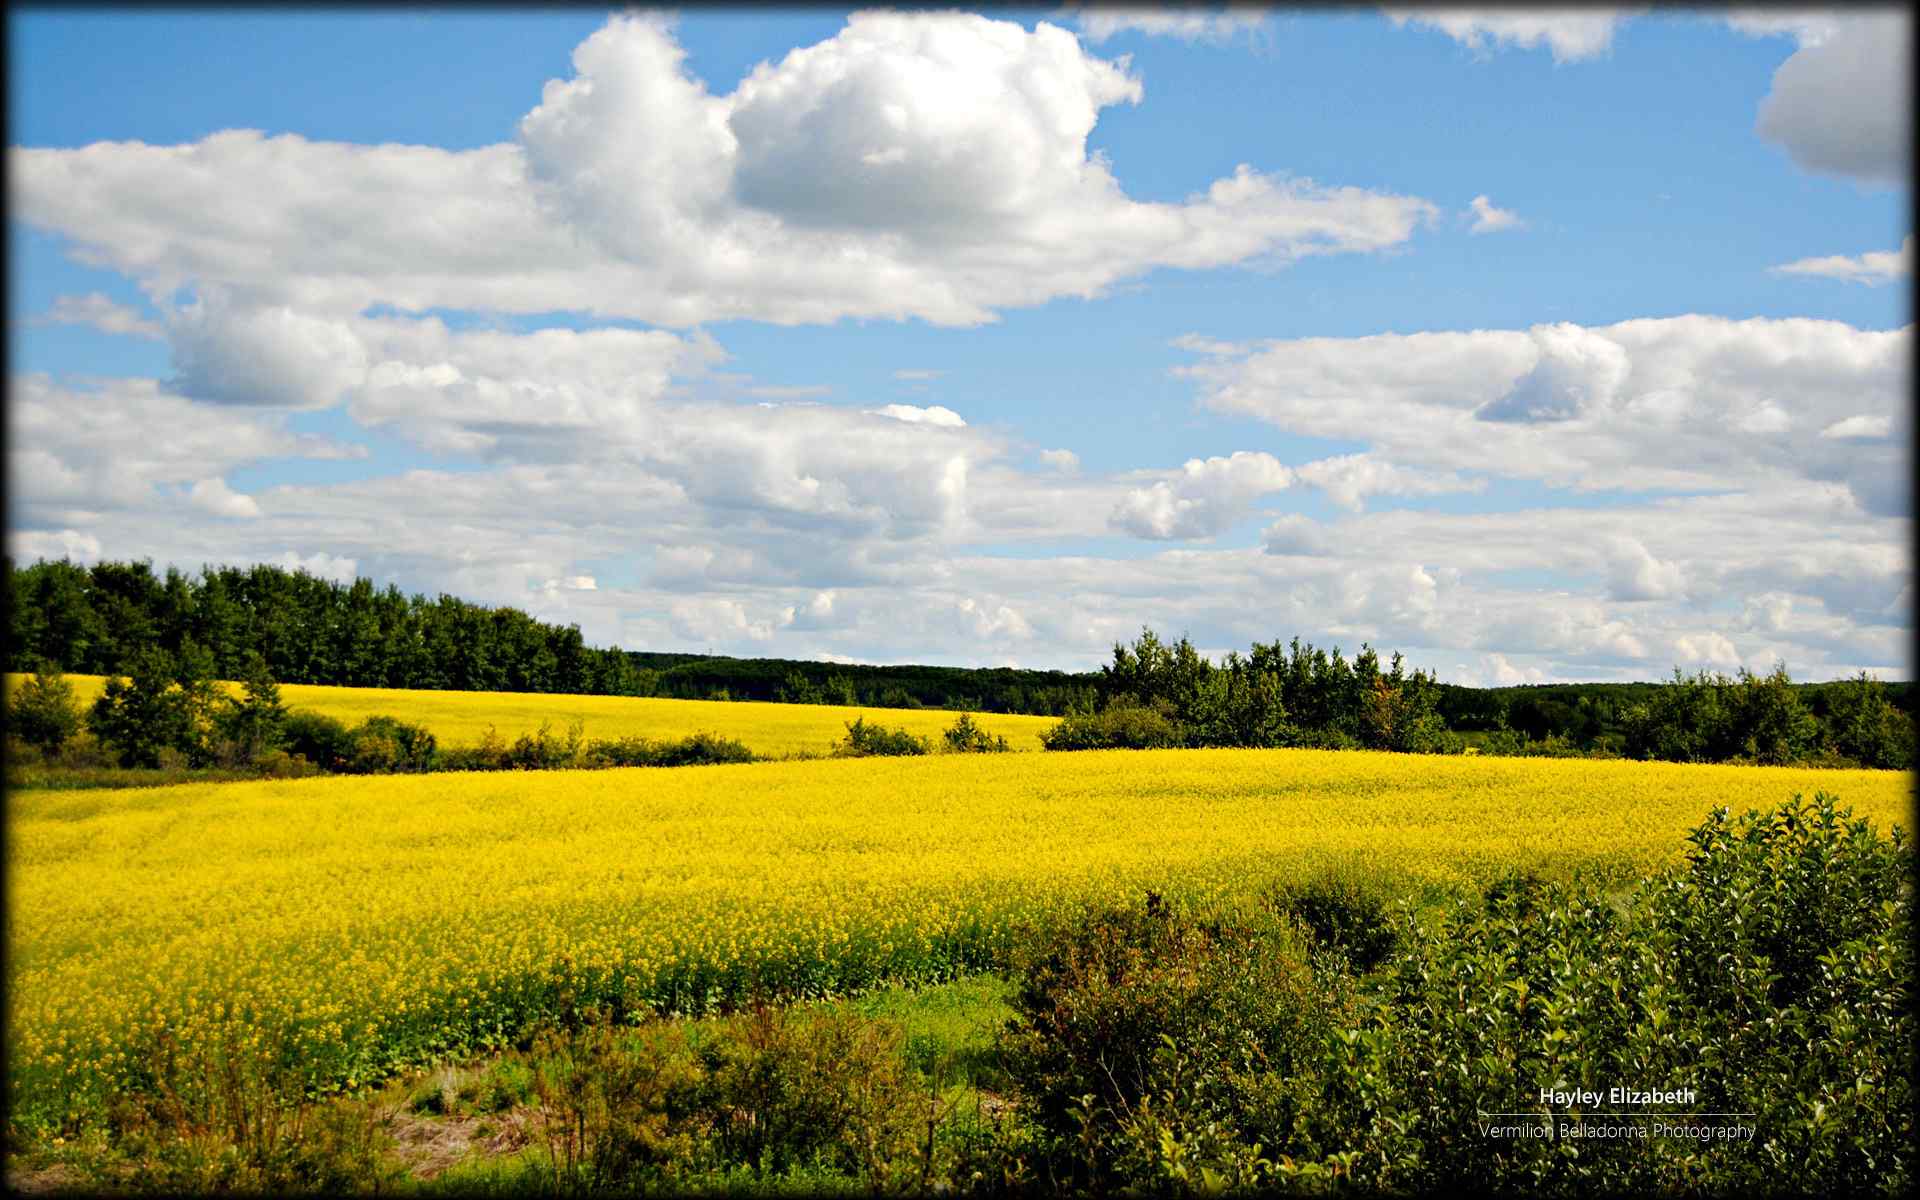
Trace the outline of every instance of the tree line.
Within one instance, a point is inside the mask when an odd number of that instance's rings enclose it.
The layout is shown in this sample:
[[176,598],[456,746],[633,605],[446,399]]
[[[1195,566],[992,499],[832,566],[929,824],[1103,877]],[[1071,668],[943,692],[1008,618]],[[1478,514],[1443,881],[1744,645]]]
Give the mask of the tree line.
[[125,675],[140,652],[154,646],[176,655],[197,645],[211,655],[215,678],[240,679],[254,653],[277,682],[363,687],[615,695],[826,703],[1057,715],[1092,698],[1089,679],[1062,672],[917,666],[880,667],[647,652],[586,646],[578,626],[540,622],[517,608],[480,606],[444,594],[432,599],[360,578],[348,584],[268,565],[205,567],[197,578],[172,567],[158,575],[147,562],[102,562],[87,568],[62,558],[18,567],[5,561],[9,607],[6,670],[24,673],[47,667],[77,674]]
[[[394,716],[375,714],[352,726],[324,713],[286,707],[261,655],[249,655],[237,692],[225,689],[212,677],[210,653],[190,643],[179,656],[151,646],[137,654],[127,675],[109,676],[101,696],[83,710],[71,682],[58,671],[36,671],[8,694],[5,715],[10,768],[30,758],[38,786],[115,786],[159,781],[101,772],[103,768],[223,777],[297,778],[316,773],[377,774],[467,770],[568,769],[751,762],[761,759],[740,741],[704,731],[669,742],[635,736],[589,740],[577,718],[560,734],[549,721],[509,742],[491,727],[476,746],[441,747],[431,730]],[[1004,753],[1012,749],[1004,736],[990,734],[963,712],[938,742],[856,718],[830,752],[837,757],[947,753]]]
[[1102,668],[1097,679],[1098,707],[1069,715],[1042,740],[1048,749],[1187,747],[1257,747],[1363,748],[1407,752],[1443,752],[1462,748],[1439,714],[1439,686],[1431,673],[1408,669],[1398,652],[1384,665],[1370,645],[1349,661],[1337,646],[1330,653],[1299,641],[1253,644],[1246,656],[1231,651],[1219,665],[1198,652],[1186,636],[1170,645],[1149,628],[1132,644],[1116,643],[1112,661]]
[[[1145,628],[1134,644],[1118,643],[1096,680],[1097,706],[1070,714],[1042,739],[1048,749],[1192,747],[1196,746],[1358,748],[1421,753],[1592,755],[1688,762],[1744,762],[1762,765],[1810,764],[1908,770],[1914,761],[1915,727],[1911,715],[1890,701],[1886,687],[1868,675],[1812,686],[1793,684],[1783,666],[1761,676],[1743,667],[1732,677],[1703,670],[1690,677],[1678,668],[1666,683],[1621,685],[1613,693],[1564,688],[1572,703],[1538,695],[1509,696],[1439,684],[1429,672],[1406,669],[1398,652],[1385,665],[1369,644],[1349,661],[1336,646],[1330,653],[1301,642],[1254,644],[1245,657],[1234,651],[1216,665],[1184,638],[1170,645]],[[1465,729],[1450,725],[1449,710]]]
[[1859,679],[1794,684],[1784,672],[1677,675],[1666,683],[1576,684],[1484,689],[1445,684],[1365,645],[1353,659],[1299,642],[1259,644],[1214,664],[1183,638],[1167,644],[1149,630],[1096,673],[918,666],[870,666],[586,647],[578,627],[539,622],[521,610],[377,588],[365,577],[346,584],[268,565],[205,567],[197,578],[172,568],[158,576],[147,562],[103,562],[87,568],[63,559],[5,568],[9,603],[6,669],[123,675],[149,650],[160,650],[217,679],[244,679],[255,667],[276,682],[370,687],[623,695],[1019,713],[1067,717],[1048,742],[1057,748],[1107,745],[1302,746],[1672,758],[1685,761],[1841,762],[1904,767],[1912,761],[1912,685]]

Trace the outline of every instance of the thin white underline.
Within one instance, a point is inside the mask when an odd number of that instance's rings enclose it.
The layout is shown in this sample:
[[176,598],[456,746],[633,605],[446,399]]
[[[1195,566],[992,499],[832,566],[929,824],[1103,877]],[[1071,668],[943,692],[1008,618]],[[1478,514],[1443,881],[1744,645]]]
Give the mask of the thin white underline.
[[[1596,1116],[1611,1117],[1707,1117],[1711,1116],[1728,1117],[1755,1117],[1757,1113],[1695,1113],[1691,1112],[1669,1113],[1635,1113],[1584,1113],[1576,1114],[1584,1118]],[[1477,1115],[1485,1117],[1501,1116],[1506,1117],[1552,1117],[1557,1114],[1534,1112],[1496,1112],[1492,1113],[1476,1110]],[[1568,1111],[1556,1115],[1563,1117],[1569,1117],[1577,1115]]]

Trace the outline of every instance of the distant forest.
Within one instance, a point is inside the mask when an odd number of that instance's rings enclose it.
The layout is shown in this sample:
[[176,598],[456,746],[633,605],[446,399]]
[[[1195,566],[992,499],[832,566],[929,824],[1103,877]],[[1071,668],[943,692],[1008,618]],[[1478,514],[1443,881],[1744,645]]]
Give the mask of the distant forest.
[[[273,678],[282,683],[774,701],[1056,715],[1103,705],[1112,686],[1103,672],[853,665],[587,647],[578,628],[542,622],[515,608],[479,606],[444,594],[432,599],[361,579],[345,584],[271,566],[205,568],[197,578],[171,568],[159,576],[148,563],[41,561],[20,569],[7,559],[8,631],[5,668],[17,672],[49,667],[84,674],[121,674],[138,648],[155,645],[176,654],[189,641],[210,651],[220,678],[240,678],[250,651],[261,653]],[[1485,689],[1430,682],[1433,712],[1449,731],[1582,751],[1623,745],[1623,716],[1672,684],[1560,684]],[[1808,711],[1822,719],[1842,683],[1792,684]],[[1911,717],[1913,685],[1894,681],[1880,689],[1888,703]]]
[[262,655],[274,680],[285,683],[389,688],[620,695],[669,698],[755,700],[1059,715],[1094,701],[1093,676],[1054,671],[907,666],[884,667],[589,648],[578,627],[544,623],[513,607],[484,607],[443,594],[433,599],[358,579],[349,585],[267,565],[206,567],[197,578],[171,568],[159,576],[148,563],[41,561],[19,569],[7,558],[8,634],[4,669],[20,673],[50,666],[76,674],[124,674],[137,650],[156,645],[175,655],[189,641],[211,652],[218,678],[241,678],[250,651]]

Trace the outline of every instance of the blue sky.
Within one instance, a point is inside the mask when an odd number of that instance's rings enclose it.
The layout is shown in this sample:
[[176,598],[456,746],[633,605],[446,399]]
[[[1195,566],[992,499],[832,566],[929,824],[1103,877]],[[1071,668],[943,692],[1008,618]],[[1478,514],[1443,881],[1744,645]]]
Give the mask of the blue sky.
[[549,12],[12,12],[11,553],[174,562],[269,561],[525,607],[607,644],[802,657],[1088,668],[1145,622],[1218,651],[1280,636],[1394,648],[1460,682],[1659,677],[1674,665],[1910,674],[1907,459],[1911,305],[1904,16],[1879,13],[1526,14],[1001,9],[969,15],[697,10],[629,17],[579,8]]

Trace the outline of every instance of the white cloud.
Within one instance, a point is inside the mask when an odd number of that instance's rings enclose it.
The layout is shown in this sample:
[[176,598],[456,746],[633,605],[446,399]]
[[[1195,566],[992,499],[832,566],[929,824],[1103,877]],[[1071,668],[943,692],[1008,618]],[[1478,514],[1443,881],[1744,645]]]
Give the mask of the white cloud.
[[216,516],[228,518],[253,519],[261,516],[261,510],[252,496],[232,491],[223,479],[211,477],[196,481],[191,487],[188,494],[190,502],[200,510]]
[[1169,343],[1173,347],[1195,353],[1219,357],[1230,357],[1246,354],[1248,347],[1248,343],[1237,343],[1211,338],[1196,333],[1188,332],[1172,339]]
[[962,596],[955,605],[962,629],[969,635],[980,640],[1032,639],[1035,630],[1021,613],[1004,603],[991,600],[979,600],[971,596]]
[[765,642],[773,637],[777,622],[766,617],[756,618],[750,615],[746,605],[737,600],[726,598],[692,598],[675,602],[670,608],[670,622],[675,633],[690,642],[721,645],[737,643],[743,638],[751,642]]
[[1897,251],[1866,252],[1856,257],[1837,255],[1802,259],[1769,269],[1774,273],[1817,276],[1877,286],[1912,274],[1913,238],[1908,234]]
[[58,384],[42,373],[10,379],[8,473],[16,526],[85,526],[109,511],[163,506],[178,494],[197,508],[230,516],[253,516],[251,498],[228,492],[220,478],[234,468],[280,457],[344,457],[347,452],[327,439],[289,433],[278,415],[257,416],[197,403],[166,391],[152,380],[110,379],[80,385]]
[[1488,681],[1493,686],[1514,686],[1546,682],[1545,675],[1537,666],[1518,667],[1511,663],[1505,655],[1498,653],[1488,653],[1482,660]]
[[1837,28],[1843,14],[1833,10],[1748,9],[1738,8],[1725,11],[1722,16],[1728,26],[1751,37],[1790,36],[1803,45],[1816,45],[1830,38]]
[[[1020,662],[1089,669],[1146,622],[1218,647],[1296,635],[1318,643],[1405,649],[1414,664],[1439,667],[1496,653],[1555,678],[1659,678],[1675,663],[1675,639],[1719,633],[1747,660],[1778,653],[1802,677],[1827,677],[1854,663],[1897,676],[1906,670],[1910,631],[1908,522],[1864,514],[1837,485],[1787,481],[1771,490],[1583,508],[1497,513],[1403,510],[1366,513],[1317,524],[1295,513],[1274,521],[1265,550],[1174,547],[1134,557],[984,555],[965,548],[976,527],[903,538],[900,529],[795,519],[782,526],[773,511],[697,498],[594,465],[560,462],[272,489],[256,521],[193,520],[154,504],[103,513],[94,525],[43,525],[96,539],[103,557],[153,556],[157,564],[292,560],[285,547],[323,547],[330,560],[306,562],[334,577],[370,576],[579,622],[591,643],[811,658],[834,654],[874,661]],[[579,561],[644,563],[678,547],[702,550],[678,574],[634,586],[545,593],[539,585],[573,575]],[[1776,629],[1702,606],[1701,598],[1789,596],[1791,617]],[[1124,497],[1129,487],[1094,479],[1068,503],[1084,510],[1093,496]],[[1040,492],[1039,509],[1064,511]]]
[[1890,187],[1906,181],[1910,168],[1910,16],[1898,11],[1858,11],[1836,17],[1827,37],[1803,44],[1774,74],[1771,91],[1761,103],[1755,129],[1761,136],[1782,146],[1800,168]]
[[1127,492],[1109,514],[1109,523],[1116,529],[1138,536],[1157,540],[1203,538],[1221,533],[1247,514],[1250,504],[1263,495],[1286,489],[1293,481],[1293,472],[1268,453],[1238,451],[1229,456],[1188,460],[1178,473]]
[[937,405],[925,407],[901,404],[889,404],[867,412],[909,423],[951,428],[962,428],[966,426],[965,420],[952,410]]
[[97,537],[71,528],[56,530],[31,530],[9,529],[7,537],[9,551],[18,562],[29,562],[40,559],[55,560],[64,558],[88,566],[102,558],[102,545]]
[[352,583],[358,575],[358,564],[354,559],[341,557],[322,551],[303,556],[292,550],[288,550],[267,561],[290,571],[301,571],[317,577],[343,583]]
[[1399,466],[1482,474],[1588,490],[1725,489],[1775,486],[1782,480],[1839,481],[1872,512],[1905,513],[1905,465],[1896,445],[1844,447],[1819,432],[1848,417],[1886,418],[1896,441],[1910,428],[1907,404],[1912,328],[1881,332],[1809,319],[1730,319],[1693,315],[1588,327],[1566,324],[1509,330],[1268,341],[1235,358],[1215,357],[1177,370],[1200,383],[1202,403],[1219,411],[1256,416],[1296,435],[1364,441],[1374,454]]
[[1169,37],[1188,42],[1225,43],[1241,32],[1250,32],[1264,28],[1269,20],[1267,10],[1259,7],[1181,5],[1124,7],[1070,6],[1062,11],[1077,24],[1088,41],[1101,43],[1122,32],[1131,31],[1150,36]]
[[[1146,621],[1220,647],[1285,636],[1405,648],[1418,664],[1468,663],[1493,678],[1658,677],[1680,651],[1782,656],[1805,669],[1906,663],[1911,601],[1904,447],[1911,330],[1872,333],[1832,322],[1687,318],[1255,344],[1182,336],[1206,404],[1365,449],[1301,464],[1250,450],[1163,470],[1086,474],[1071,451],[1024,446],[941,407],[734,403],[742,396],[802,401],[811,392],[717,373],[726,352],[698,330],[465,330],[403,314],[426,307],[625,316],[681,326],[740,316],[787,322],[880,316],[965,324],[1059,296],[1093,295],[1157,267],[1202,267],[1395,247],[1435,211],[1423,201],[1240,171],[1175,204],[1134,202],[1088,142],[1103,107],[1146,100],[1130,64],[1093,58],[1065,31],[948,14],[861,14],[839,36],[762,67],[730,94],[709,92],[657,18],[617,19],[581,48],[573,77],[552,84],[514,143],[471,151],[331,144],[229,131],[190,145],[11,151],[17,212],[139,278],[174,349],[176,380],[56,384],[42,376],[13,379],[9,457],[17,552],[300,565],[334,578],[371,576],[580,622],[591,642],[865,661],[1008,661],[1087,668]],[[288,430],[288,413],[339,405],[358,423],[478,465],[233,493],[224,481],[265,458],[365,453]],[[1370,497],[1470,491],[1502,478],[1621,492],[1696,489],[1710,495],[1518,514],[1362,509]],[[1234,549],[1175,544],[1223,534],[1266,508],[1264,546]],[[1056,547],[1117,530],[1161,542],[1105,558]],[[1295,485],[1315,486],[1350,516],[1279,515]],[[55,311],[133,331],[139,316],[83,298]],[[1722,597],[1762,597],[1737,617],[1710,607]],[[976,549],[1010,543],[1048,546],[1047,557]]]
[[1888,438],[1892,431],[1892,418],[1888,415],[1855,415],[1835,422],[1822,429],[1819,436],[1826,439],[1855,440],[1875,440]]
[[926,369],[899,369],[892,372],[892,376],[895,380],[911,382],[927,382],[938,378],[944,373],[938,370]]
[[53,306],[41,321],[59,324],[87,324],[106,333],[133,336],[151,340],[161,340],[164,334],[159,324],[142,317],[132,309],[117,303],[103,293],[94,292],[83,295],[63,295],[56,297]]
[[1366,496],[1374,494],[1401,495],[1430,495],[1479,491],[1485,488],[1484,480],[1464,478],[1454,473],[1438,473],[1397,465],[1365,453],[1316,460],[1294,469],[1294,476],[1300,482],[1321,488],[1333,502],[1344,508],[1356,511],[1363,507]]
[[1726,636],[1710,631],[1675,637],[1672,642],[1672,655],[1682,668],[1698,668],[1703,666],[1717,668],[1731,668],[1739,666],[1742,661],[1739,651]]
[[347,387],[365,378],[368,363],[362,342],[345,322],[305,315],[283,305],[251,307],[232,305],[225,294],[217,292],[169,318],[169,331],[177,376],[172,385],[187,396],[240,406],[314,409],[332,406]]
[[1614,533],[1601,543],[1607,566],[1607,594],[1610,599],[1624,601],[1663,600],[1686,596],[1684,572],[1677,563],[1656,559],[1639,538]]
[[1470,232],[1474,234],[1485,234],[1504,230],[1525,228],[1525,224],[1516,213],[1493,206],[1486,194],[1475,196],[1468,207],[1474,219]]
[[1263,542],[1267,553],[1280,555],[1318,556],[1330,553],[1334,547],[1321,523],[1301,514],[1287,514],[1275,521],[1264,533]]
[[664,20],[618,16],[575,49],[573,78],[550,82],[513,142],[460,152],[420,146],[338,144],[232,129],[180,147],[105,142],[78,149],[10,148],[13,216],[70,238],[93,260],[135,277],[156,297],[183,287],[226,292],[235,311],[181,315],[182,377],[232,401],[258,402],[257,374],[215,345],[228,322],[305,374],[355,365],[333,356],[333,320],[378,305],[519,313],[575,311],[679,327],[736,317],[788,323],[879,317],[966,326],[1062,296],[1090,297],[1154,269],[1283,264],[1307,255],[1380,251],[1403,243],[1437,210],[1422,199],[1240,169],[1179,203],[1133,201],[1087,141],[1102,109],[1144,96],[1126,64],[1089,55],[1070,31],[956,13],[859,13],[835,37],[757,67],[731,94],[714,95],[692,75]]
[[1615,29],[1639,9],[1584,8],[1580,9],[1458,9],[1428,8],[1407,10],[1383,9],[1396,28],[1411,24],[1441,32],[1479,54],[1496,47],[1549,48],[1557,64],[1599,57],[1610,50]]

